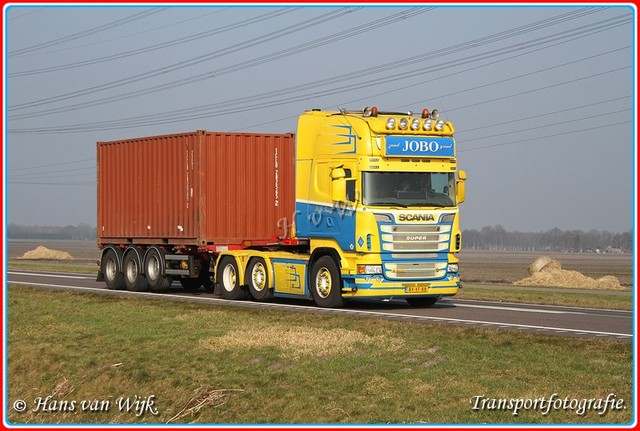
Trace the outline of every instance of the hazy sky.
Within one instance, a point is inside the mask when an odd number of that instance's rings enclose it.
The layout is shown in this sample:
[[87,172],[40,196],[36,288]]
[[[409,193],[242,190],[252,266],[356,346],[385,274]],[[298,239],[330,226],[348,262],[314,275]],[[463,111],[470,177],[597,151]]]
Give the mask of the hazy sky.
[[64,6],[13,6],[4,9],[5,125],[4,143],[7,223],[57,225],[96,223],[96,141],[198,130],[269,132],[295,132],[297,115],[308,108],[355,109],[374,105],[384,110],[438,109],[456,127],[460,167],[468,172],[467,200],[462,207],[462,229],[501,224],[505,229],[536,232],[554,228],[623,232],[632,229],[635,211],[636,103],[635,87],[637,12],[630,7],[570,6],[414,6],[320,7],[166,6],[144,7]]

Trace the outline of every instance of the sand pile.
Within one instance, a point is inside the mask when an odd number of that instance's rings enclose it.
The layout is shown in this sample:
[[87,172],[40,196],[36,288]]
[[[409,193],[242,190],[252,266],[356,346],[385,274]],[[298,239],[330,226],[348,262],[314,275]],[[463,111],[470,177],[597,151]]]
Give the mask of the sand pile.
[[622,289],[618,279],[610,275],[595,279],[586,276],[577,271],[563,270],[559,262],[547,256],[542,256],[537,259],[530,265],[528,269],[530,277],[515,282],[514,285],[539,286],[547,286],[588,289]]
[[34,260],[73,260],[73,257],[67,252],[49,249],[43,246],[39,246],[34,250],[32,250],[25,253],[17,259]]

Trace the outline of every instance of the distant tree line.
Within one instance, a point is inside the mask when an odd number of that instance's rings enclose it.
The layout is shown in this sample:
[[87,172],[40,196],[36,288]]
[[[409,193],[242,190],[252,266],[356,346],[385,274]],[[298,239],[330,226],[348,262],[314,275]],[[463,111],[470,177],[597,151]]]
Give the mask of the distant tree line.
[[591,230],[587,232],[579,230],[562,230],[555,228],[542,232],[508,232],[500,225],[486,226],[479,230],[473,229],[463,231],[463,249],[474,250],[540,251],[579,252],[628,252],[632,251],[633,237],[631,231],[623,233],[614,233],[606,231]]
[[[614,233],[607,231],[591,230],[587,232],[579,230],[571,230],[565,231],[555,228],[542,232],[508,232],[500,225],[486,226],[479,230],[473,229],[463,230],[463,249],[474,250],[542,251],[580,252],[631,251],[633,238],[631,231],[623,233]],[[64,240],[96,240],[96,228],[87,224],[71,225],[62,227],[48,226],[29,226],[9,224],[7,234],[9,239],[41,239]]]
[[10,239],[35,239],[44,240],[48,239],[53,240],[96,240],[96,228],[86,224],[80,224],[76,226],[69,225],[64,227],[54,226],[29,226],[13,224],[9,224],[7,231],[7,237]]

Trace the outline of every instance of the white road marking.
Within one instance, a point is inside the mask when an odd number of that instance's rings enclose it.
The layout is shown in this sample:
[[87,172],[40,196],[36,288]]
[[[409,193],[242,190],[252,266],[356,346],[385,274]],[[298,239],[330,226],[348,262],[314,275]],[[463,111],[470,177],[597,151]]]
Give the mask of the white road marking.
[[[236,304],[251,307],[255,307],[279,309],[291,309],[334,314],[357,315],[376,317],[375,316],[390,318],[410,318],[421,321],[430,321],[460,323],[474,325],[497,326],[495,327],[505,326],[511,328],[527,329],[584,334],[630,338],[634,334],[619,333],[578,329],[571,329],[547,326],[518,324],[506,322],[498,322],[416,315],[396,313],[347,309],[331,309],[276,303],[261,303],[245,301],[236,301],[217,298],[188,296],[184,295],[168,295],[164,293],[121,291],[112,291],[128,296],[136,296],[160,298],[166,299],[171,298],[180,298],[190,300],[196,299],[200,302],[204,301],[225,304]],[[9,283],[18,283],[32,286],[55,287],[81,291],[86,292],[90,291],[102,293],[108,292],[103,288],[96,288],[25,282],[9,281]]]
[[42,273],[32,273],[22,272],[8,271],[7,274],[12,275],[17,275],[32,276],[52,278],[60,278],[90,280],[95,280],[96,276],[66,275],[62,275]]

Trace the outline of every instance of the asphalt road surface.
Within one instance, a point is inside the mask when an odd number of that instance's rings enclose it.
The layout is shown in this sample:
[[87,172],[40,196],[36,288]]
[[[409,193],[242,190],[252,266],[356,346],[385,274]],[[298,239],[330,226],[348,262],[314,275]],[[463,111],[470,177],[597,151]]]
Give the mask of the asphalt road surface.
[[295,312],[309,312],[422,322],[430,324],[452,324],[508,330],[532,331],[540,333],[568,336],[594,337],[633,340],[634,314],[630,311],[610,310],[557,306],[523,304],[455,299],[442,299],[435,306],[428,308],[419,308],[411,307],[404,301],[365,301],[349,303],[344,309],[325,309],[319,308],[309,301],[296,301],[280,299],[264,303],[249,301],[230,301],[222,299],[217,295],[202,290],[195,292],[186,292],[176,282],[168,291],[159,293],[118,291],[107,290],[103,282],[95,282],[95,276],[78,274],[44,273],[11,270],[7,272],[7,282],[43,288],[89,292],[93,293],[146,298],[150,299],[195,302],[221,306],[260,307]]

